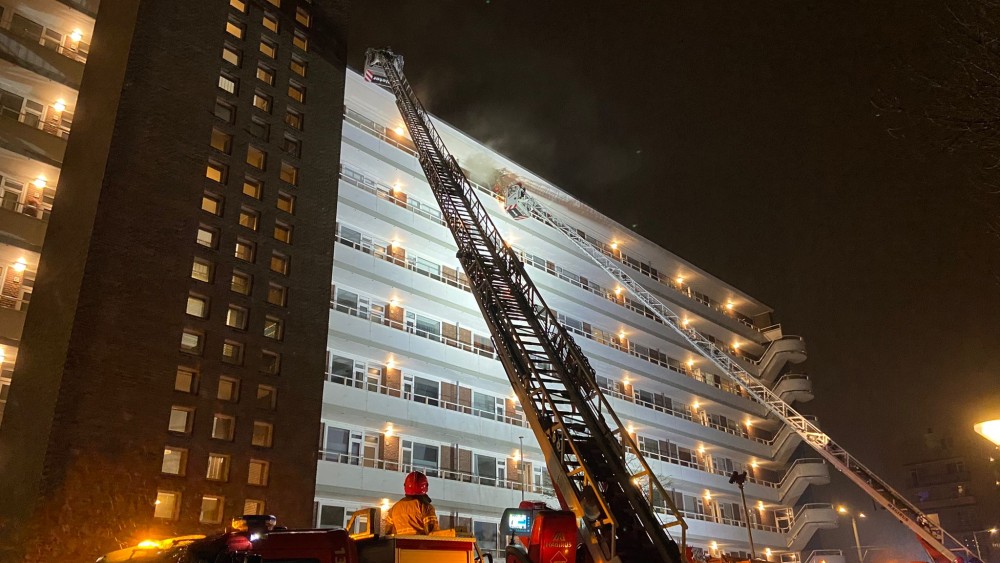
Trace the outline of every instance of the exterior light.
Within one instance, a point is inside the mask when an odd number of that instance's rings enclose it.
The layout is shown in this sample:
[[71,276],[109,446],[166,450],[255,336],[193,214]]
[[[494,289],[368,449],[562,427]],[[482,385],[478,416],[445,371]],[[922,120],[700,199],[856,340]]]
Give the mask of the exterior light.
[[707,489],[704,493],[704,497],[706,500],[710,500],[712,499],[712,495],[710,491],[708,490]]
[[687,327],[689,324],[691,319],[685,318],[681,321],[682,326]]
[[726,307],[727,310],[732,310],[734,306],[734,305],[732,301],[728,301],[730,302],[727,302]]
[[712,550],[717,550],[718,548],[718,544],[716,541],[712,541],[710,545]]
[[397,299],[393,298],[394,299],[390,299],[389,304],[390,307],[397,307],[399,302],[398,301]]
[[696,411],[700,408],[700,402],[697,400],[695,400],[692,404],[692,409]]
[[765,509],[765,507],[763,501],[758,501],[757,505],[757,509],[760,511],[766,510]]
[[998,532],[998,528],[995,527],[988,529],[989,533],[994,534]]
[[739,350],[741,343],[739,342],[734,342],[732,346],[734,350]]
[[981,435],[1000,447],[1000,419],[996,419],[994,420],[984,421],[974,425],[974,430]]
[[58,112],[63,112],[66,108],[66,104],[64,100],[62,99],[58,99],[53,105],[53,109],[54,109]]
[[688,368],[692,368],[694,364],[694,360],[692,359],[688,359],[686,363],[686,364]]
[[401,126],[396,126],[393,130],[393,131],[396,135],[401,136],[404,134],[404,128]]
[[865,513],[860,513],[858,514],[859,518],[865,518],[867,517]]
[[676,279],[676,283],[679,284],[683,284],[684,282],[684,277],[682,276],[677,276]]
[[747,428],[753,427],[752,426],[752,421],[748,419],[744,422],[744,423]]
[[389,359],[386,364],[386,367],[389,369],[393,369],[395,365],[395,363],[393,359]]
[[697,450],[699,454],[705,454],[706,449],[705,448],[703,445],[699,445]]
[[74,29],[70,35],[71,40],[75,42],[77,42],[81,41],[83,36],[82,32],[78,29]]
[[612,250],[617,250],[619,245],[618,242],[614,241],[613,241],[610,246]]
[[22,257],[16,260],[12,267],[16,272],[21,273],[25,271],[27,266],[26,260]]
[[152,540],[148,539],[142,541],[138,543],[136,547],[140,549],[155,549],[159,548],[159,542]]
[[389,244],[390,247],[394,247],[398,246],[399,242],[397,239],[394,239],[390,241]]
[[392,192],[395,193],[400,191],[400,185],[397,181],[396,183],[392,184],[391,189]]
[[837,509],[838,513],[843,514],[847,514],[848,512],[847,508],[845,506],[841,505],[837,507]]
[[635,432],[635,428],[633,424],[629,424],[627,428],[627,432],[630,434],[634,434]]
[[616,287],[614,290],[615,295],[617,296],[621,294],[622,288],[620,287]]
[[765,550],[765,554],[768,558],[769,557],[772,555],[772,551],[770,548],[766,548]]
[[[751,462],[751,468],[756,469],[757,469],[759,465],[757,461],[755,460]],[[761,505],[762,507],[762,504]]]
[[625,339],[626,335],[627,334],[623,331],[620,331],[618,335],[620,339]]
[[391,437],[394,433],[394,427],[392,423],[388,423],[384,432],[385,437]]
[[622,383],[625,385],[629,385],[630,383],[630,379],[628,375],[624,375],[622,379]]
[[159,499],[157,499],[154,501],[154,505],[158,505],[162,503],[161,502]]
[[0,348],[0,364],[2,364],[5,360],[5,352],[1,346]]
[[47,180],[42,176],[38,176],[31,182],[33,186],[39,189],[44,189],[47,185]]

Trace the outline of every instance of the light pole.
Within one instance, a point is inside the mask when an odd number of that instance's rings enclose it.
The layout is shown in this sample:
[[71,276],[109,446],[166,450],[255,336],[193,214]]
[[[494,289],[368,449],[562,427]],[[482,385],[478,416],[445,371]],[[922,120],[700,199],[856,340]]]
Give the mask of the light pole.
[[998,446],[1000,446],[1000,419],[993,420],[989,420],[977,423],[973,427],[975,431]]
[[748,475],[746,471],[740,473],[734,470],[730,477],[729,482],[731,484],[737,484],[740,490],[743,507],[746,521],[748,536],[751,552],[751,560],[756,559],[755,548],[752,535],[752,529],[749,510],[747,506],[744,488],[744,484]]
[[982,556],[978,539],[977,535],[981,533],[985,533],[994,534],[998,532],[997,526],[992,528],[986,529],[973,532],[972,533],[978,559],[982,561]]
[[[851,514],[845,506],[842,505],[838,507],[838,513],[850,516],[851,519],[853,532],[859,563],[863,563],[864,556],[862,552],[857,525],[857,520],[853,514]],[[863,519],[867,517],[864,513],[858,512],[857,518]]]

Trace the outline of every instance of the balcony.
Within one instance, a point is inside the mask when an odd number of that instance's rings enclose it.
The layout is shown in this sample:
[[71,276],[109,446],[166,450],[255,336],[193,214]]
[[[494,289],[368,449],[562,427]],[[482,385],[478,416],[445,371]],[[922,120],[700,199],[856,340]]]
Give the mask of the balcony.
[[807,375],[801,374],[787,374],[779,379],[774,385],[773,390],[779,397],[787,403],[800,402],[806,402],[810,401],[814,398],[811,381]]
[[10,115],[6,113],[0,115],[0,146],[10,151],[59,168],[63,160],[67,143],[66,139],[43,130],[20,122],[17,115]]
[[826,549],[824,550],[815,550],[803,556],[801,560],[805,563],[846,563],[846,559],[841,550],[837,549]]
[[788,548],[793,551],[801,551],[816,532],[822,529],[833,529],[838,527],[837,513],[832,504],[820,503],[809,503],[801,506],[795,515],[789,531]]
[[96,19],[101,0],[56,0],[61,3],[90,17]]
[[54,49],[41,45],[36,38],[20,36],[9,29],[0,28],[0,57],[31,70],[44,77],[78,90],[82,79],[84,64],[73,52],[65,50],[61,47]]
[[24,249],[40,253],[48,222],[38,218],[38,213],[29,209],[25,210],[23,203],[12,204],[13,210],[6,207],[0,207],[0,241]]

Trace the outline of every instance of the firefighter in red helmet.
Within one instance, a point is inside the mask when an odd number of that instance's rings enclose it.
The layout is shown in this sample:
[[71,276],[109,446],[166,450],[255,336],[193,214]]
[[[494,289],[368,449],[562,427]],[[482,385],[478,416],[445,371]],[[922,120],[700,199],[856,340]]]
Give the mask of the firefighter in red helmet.
[[396,502],[389,510],[386,519],[386,533],[400,535],[426,535],[439,529],[439,525],[435,510],[428,495],[428,481],[426,476],[418,471],[413,471],[406,476],[404,483],[405,497]]

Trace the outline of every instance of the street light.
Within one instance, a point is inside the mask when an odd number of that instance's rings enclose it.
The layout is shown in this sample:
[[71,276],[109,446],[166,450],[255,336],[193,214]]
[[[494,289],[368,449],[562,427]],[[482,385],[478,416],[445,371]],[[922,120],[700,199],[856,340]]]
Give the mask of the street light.
[[1000,446],[1000,419],[993,419],[975,424],[973,428],[978,433],[998,446]]
[[991,528],[972,532],[972,534],[977,554],[977,558],[982,561],[982,557],[980,549],[980,545],[977,536],[978,534],[983,533],[995,534],[999,531],[997,527],[993,527]]
[[861,548],[857,524],[857,518],[863,519],[867,517],[863,512],[859,512],[856,518],[845,506],[841,505],[837,509],[838,513],[849,516],[851,517],[852,526],[859,563],[863,563],[864,557]]

